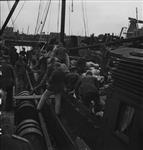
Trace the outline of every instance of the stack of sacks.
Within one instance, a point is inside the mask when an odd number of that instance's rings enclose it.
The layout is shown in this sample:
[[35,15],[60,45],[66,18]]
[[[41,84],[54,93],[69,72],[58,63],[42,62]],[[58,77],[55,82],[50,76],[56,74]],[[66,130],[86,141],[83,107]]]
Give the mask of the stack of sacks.
[[[98,81],[102,83],[104,80],[104,76],[101,76],[100,73],[100,69],[99,65],[91,62],[92,63],[89,62],[86,64],[90,66],[86,72],[85,74],[84,72],[83,76],[86,76],[86,74],[89,70],[90,71],[92,72],[92,77],[93,75],[96,79],[97,78]],[[93,65],[94,65],[94,66],[93,67]],[[91,66],[92,66],[92,67],[91,68]]]
[[97,69],[99,68],[99,64],[97,64],[91,61],[87,62],[86,63],[87,68],[93,67]]

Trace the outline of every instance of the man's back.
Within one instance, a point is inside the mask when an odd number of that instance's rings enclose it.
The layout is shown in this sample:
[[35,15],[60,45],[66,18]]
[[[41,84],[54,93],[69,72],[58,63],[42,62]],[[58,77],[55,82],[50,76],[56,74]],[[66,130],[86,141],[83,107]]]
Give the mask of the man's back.
[[10,84],[14,84],[14,72],[12,66],[7,64],[1,64],[0,67],[0,87],[3,88],[9,86],[9,84],[12,85]]

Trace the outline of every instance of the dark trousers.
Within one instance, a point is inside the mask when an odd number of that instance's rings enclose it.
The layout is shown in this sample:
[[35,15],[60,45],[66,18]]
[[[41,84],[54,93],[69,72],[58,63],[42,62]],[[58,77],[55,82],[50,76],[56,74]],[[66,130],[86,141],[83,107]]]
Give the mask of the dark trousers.
[[13,86],[10,86],[5,89],[7,93],[6,101],[5,106],[5,110],[7,111],[12,110],[13,104]]

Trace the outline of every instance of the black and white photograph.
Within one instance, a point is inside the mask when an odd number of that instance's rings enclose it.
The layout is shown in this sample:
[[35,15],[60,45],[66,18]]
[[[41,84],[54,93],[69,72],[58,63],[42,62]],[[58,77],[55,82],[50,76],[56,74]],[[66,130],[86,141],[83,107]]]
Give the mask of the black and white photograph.
[[143,0],[0,0],[0,150],[143,150]]

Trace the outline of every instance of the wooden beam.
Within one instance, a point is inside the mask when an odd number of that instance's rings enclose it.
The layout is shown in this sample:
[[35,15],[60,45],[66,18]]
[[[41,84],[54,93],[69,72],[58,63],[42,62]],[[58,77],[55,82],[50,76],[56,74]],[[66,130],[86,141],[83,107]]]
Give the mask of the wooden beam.
[[53,149],[49,135],[47,131],[47,128],[43,117],[41,113],[42,112],[38,112],[39,119],[42,131],[45,139],[45,143],[47,148],[47,150],[53,150]]
[[2,35],[4,30],[8,23],[10,19],[13,14],[14,11],[18,4],[19,0],[16,0],[14,4],[7,17],[3,25],[1,30],[0,31],[0,37]]
[[13,98],[16,100],[23,100],[27,99],[27,100],[40,99],[41,97],[41,95],[30,95],[26,96],[14,96]]

